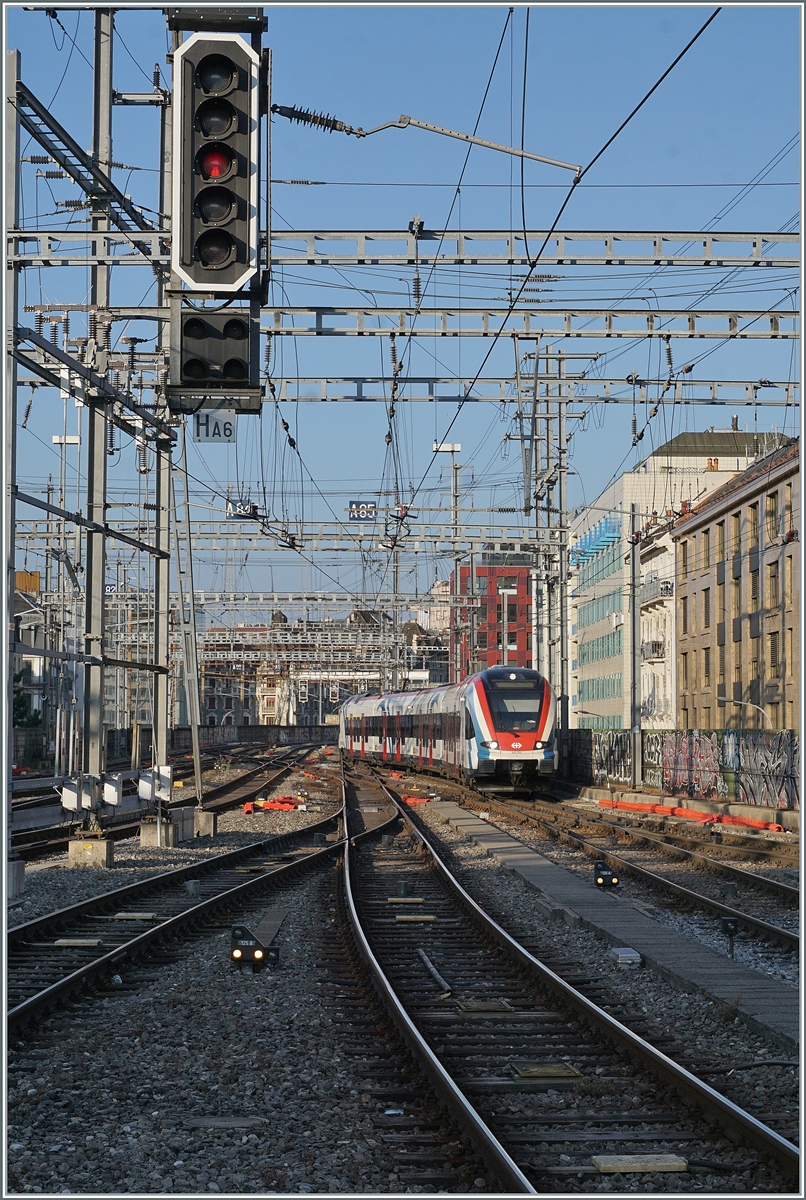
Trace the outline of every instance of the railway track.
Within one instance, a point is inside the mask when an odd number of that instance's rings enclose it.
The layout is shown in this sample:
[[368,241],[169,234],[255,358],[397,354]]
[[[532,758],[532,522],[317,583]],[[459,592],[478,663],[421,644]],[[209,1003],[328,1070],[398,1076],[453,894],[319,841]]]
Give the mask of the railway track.
[[[601,1155],[672,1154],[691,1171],[736,1168],[738,1162],[767,1176],[779,1169],[789,1181],[797,1176],[798,1149],[613,1018],[520,945],[463,890],[404,809],[397,807],[406,832],[387,848],[372,838],[349,850],[346,865],[347,901],[362,955],[397,1026],[451,1112],[508,1191],[577,1190],[579,1177],[603,1175]],[[669,1190],[676,1182],[675,1172],[651,1175],[655,1190]],[[377,796],[395,802],[390,792],[376,781]],[[549,1089],[559,1098],[545,1104]],[[726,1141],[727,1132],[741,1148]]]
[[[287,749],[237,778],[205,791],[202,808],[208,812],[220,813],[254,798],[264,789],[273,786],[311,752],[311,744]],[[82,821],[63,821],[41,829],[12,833],[12,847],[19,857],[27,859],[64,850],[73,835],[81,827]],[[153,813],[153,808],[103,819],[101,824],[104,834],[116,840],[129,837],[137,832],[142,816]],[[181,799],[173,800],[166,808],[180,808],[194,802],[191,797],[190,801]]]
[[[704,854],[673,847],[674,852],[702,870],[688,874],[698,886],[685,886],[659,872],[635,861],[633,852],[618,852],[603,842],[590,840],[568,824],[560,825],[547,814],[526,810],[524,806],[503,804],[499,801],[483,801],[462,789],[462,803],[477,811],[486,811],[509,820],[539,826],[553,838],[579,849],[592,859],[605,861],[623,876],[629,875],[641,880],[654,890],[692,907],[735,919],[741,928],[795,952],[799,950],[799,935],[796,929],[766,918],[783,912],[785,917],[796,927],[800,892],[789,883],[760,876],[737,867],[708,859]],[[734,894],[738,899],[737,884],[754,892],[762,891],[772,899],[773,903],[755,902],[766,912],[763,917],[716,898],[713,887],[706,891],[704,873],[706,869],[734,883]],[[651,835],[635,832],[634,839],[643,843],[642,849],[666,851],[667,846],[657,843]]]
[[173,870],[101,895],[9,929],[7,936],[7,1017],[9,1030],[18,1028],[88,988],[107,987],[122,963],[156,951],[162,944],[184,934],[195,925],[239,906],[278,880],[332,853],[337,842],[318,844],[338,827],[338,812],[299,830],[265,839],[245,847]]
[[[693,851],[667,844],[646,831],[627,829],[618,823],[590,817],[577,809],[540,802],[505,801],[492,794],[483,795],[454,781],[439,780],[440,793],[451,796],[473,811],[489,813],[493,818],[543,830],[550,840],[560,841],[581,851],[592,859],[605,861],[623,876],[630,875],[679,904],[737,920],[741,929],[795,953],[800,949],[797,926],[800,891],[791,882],[767,877],[709,857],[701,851]],[[688,874],[688,882],[697,886],[686,886],[634,860],[636,854],[621,845],[616,853],[612,842],[621,830],[644,850],[676,855],[697,870]],[[592,841],[579,830],[587,824],[604,831],[608,840]],[[734,885],[732,889],[706,882],[710,873]],[[743,889],[743,908],[724,900],[738,898],[738,885]],[[412,773],[411,778],[433,784],[432,778]],[[748,894],[763,893],[762,897],[749,902]],[[755,904],[756,912],[748,911]]]

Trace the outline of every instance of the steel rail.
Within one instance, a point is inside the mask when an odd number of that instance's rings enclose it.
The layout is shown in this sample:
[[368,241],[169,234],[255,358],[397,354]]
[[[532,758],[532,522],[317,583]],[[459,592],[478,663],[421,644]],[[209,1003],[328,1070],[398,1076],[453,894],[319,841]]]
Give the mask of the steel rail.
[[588,1024],[607,1037],[684,1097],[695,1101],[704,1113],[740,1144],[749,1144],[769,1154],[788,1175],[799,1179],[799,1149],[749,1113],[733,1103],[601,1009],[526,950],[476,902],[455,878],[421,829],[417,827],[406,810],[378,778],[378,784],[420,843],[431,855],[438,872],[466,909],[498,944],[521,961],[540,982],[574,1010]]
[[[780,860],[797,869],[800,862],[795,846],[783,845],[779,851],[773,842],[770,849],[748,845],[733,845],[729,842],[712,842],[682,833],[658,832],[642,833],[635,826],[623,825],[615,821],[604,821],[599,817],[599,823],[605,824],[616,830],[621,830],[635,836],[650,837],[674,850],[687,848],[688,845],[706,845],[716,847],[720,854],[732,854],[748,857],[752,856]],[[705,854],[707,861],[721,868],[731,866]],[[572,812],[579,811],[563,807],[563,811]],[[720,832],[724,832],[724,827],[720,827]]]
[[[505,1184],[507,1189],[518,1194],[536,1194],[536,1190],[495,1136],[440,1062],[404,1008],[376,957],[364,932],[354,899],[354,870],[350,855],[356,839],[349,838],[344,859],[345,897],[348,914],[359,953],[371,973],[374,985],[391,1018],[411,1052],[425,1071],[435,1089],[483,1158]],[[342,792],[346,813],[346,784],[342,759]],[[396,812],[393,820],[397,822],[399,807],[387,792]]]
[[[531,820],[557,835],[560,840],[568,841],[578,846],[591,856],[618,866],[622,873],[632,873],[646,880],[652,885],[677,895],[689,903],[707,908],[723,916],[735,917],[746,927],[772,938],[789,949],[798,949],[800,943],[798,934],[755,917],[675,883],[608,850],[563,827],[554,824],[546,818],[520,809],[511,809],[498,803],[498,812]],[[795,899],[799,899],[799,890],[776,881],[766,880],[771,887]],[[746,882],[756,883],[759,877],[725,864],[727,874],[735,873]],[[497,802],[482,802],[475,794],[468,798],[472,804],[495,811]],[[672,846],[669,848],[685,855],[691,855],[721,869],[723,864],[714,864],[706,857]],[[652,840],[650,836],[636,832],[634,837]],[[584,815],[574,810],[565,810],[584,820]],[[621,825],[609,826],[609,822],[600,822],[606,826],[624,829]]]
[[[760,875],[756,875],[740,867],[725,863],[699,851],[692,851],[667,840],[666,836],[624,825],[618,822],[588,815],[583,811],[563,805],[550,807],[553,812],[560,812],[587,824],[621,832],[638,841],[645,841],[667,849],[673,853],[702,863],[709,869],[749,885],[754,885],[783,897],[799,900],[800,889],[789,884]],[[480,806],[499,811],[502,815],[515,817],[541,824],[556,830],[548,819],[548,815],[543,816],[515,801],[513,808],[498,801],[479,801],[477,792],[471,799]],[[602,847],[602,856],[607,852]],[[793,866],[797,867],[797,862],[793,860]]]
[[[156,925],[77,969],[9,1010],[7,1014],[7,1026],[9,1030],[25,1023],[44,1009],[50,1009],[61,1000],[84,987],[90,979],[140,951],[151,943],[173,935],[200,917],[263,885],[333,852],[344,844],[342,838],[321,850],[316,850],[294,862],[276,868],[194,905]],[[10,929],[6,938],[9,949],[58,926],[98,908],[127,901],[160,886],[183,881],[268,849],[293,835],[283,834],[183,867],[90,899]],[[297,836],[318,832],[338,818],[338,814],[292,832]]]
[[743,868],[718,861],[701,852],[686,849],[666,840],[662,835],[646,832],[614,822],[592,818],[584,819],[608,829],[617,830],[636,840],[642,840],[663,847],[680,856],[702,863],[708,868],[731,877],[748,885],[758,886],[785,897],[797,900],[800,895],[800,889],[789,884],[760,875],[756,875]]
[[736,918],[745,927],[769,937],[789,949],[798,950],[800,943],[799,934],[784,929],[684,887],[599,846],[578,835],[546,821],[541,821],[545,828],[556,833],[558,837],[579,846],[590,856],[618,866],[619,870],[638,876],[652,885],[677,896],[691,904],[708,909],[720,915]]

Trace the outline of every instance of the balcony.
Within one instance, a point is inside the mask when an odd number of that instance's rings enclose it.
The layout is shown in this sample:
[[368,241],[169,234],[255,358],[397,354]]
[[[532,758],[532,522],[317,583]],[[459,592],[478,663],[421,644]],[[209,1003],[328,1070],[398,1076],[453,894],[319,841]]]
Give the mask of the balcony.
[[646,662],[655,661],[661,661],[665,660],[665,640],[652,640],[641,643],[641,654],[642,660]]
[[665,580],[655,579],[649,581],[642,585],[639,591],[639,605],[644,606],[662,600],[674,597],[674,580]]

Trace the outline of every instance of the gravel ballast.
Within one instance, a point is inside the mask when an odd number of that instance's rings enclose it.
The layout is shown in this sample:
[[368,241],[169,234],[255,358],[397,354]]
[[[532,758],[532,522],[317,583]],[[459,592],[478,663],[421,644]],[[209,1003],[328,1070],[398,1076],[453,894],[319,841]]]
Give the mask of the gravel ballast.
[[[608,945],[591,931],[545,920],[535,911],[534,892],[521,880],[504,872],[483,850],[445,822],[426,805],[418,806],[417,815],[440,846],[447,850],[452,868],[473,897],[516,936],[532,936],[558,957],[578,962],[585,971],[612,982],[613,1002],[609,1010],[619,1018],[621,1008],[646,1016],[651,1029],[645,1036],[652,1040],[651,1027],[660,1035],[676,1034],[692,1058],[702,1058],[722,1071],[701,1072],[704,1079],[736,1103],[781,1132],[794,1133],[798,1122],[798,1069],[794,1056],[782,1052],[773,1041],[751,1033],[734,1013],[701,994],[680,992],[650,967],[614,972]],[[691,934],[692,925],[681,921],[684,932]],[[756,1065],[768,1059],[775,1064],[768,1067]]]

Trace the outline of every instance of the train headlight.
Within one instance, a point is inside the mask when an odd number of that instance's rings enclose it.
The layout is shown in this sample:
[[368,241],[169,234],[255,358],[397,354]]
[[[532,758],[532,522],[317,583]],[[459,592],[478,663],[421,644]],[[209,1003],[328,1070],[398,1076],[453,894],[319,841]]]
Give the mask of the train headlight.
[[232,949],[232,957],[239,960],[242,956],[242,952],[239,948]]
[[256,949],[254,952],[254,957],[257,961],[264,957],[264,951],[261,949]]
[[499,743],[495,740],[491,740],[489,741],[482,741],[480,744],[482,747],[493,750],[499,750]]
[[535,748],[539,750],[543,748],[544,744],[542,741],[536,741],[535,744]]

